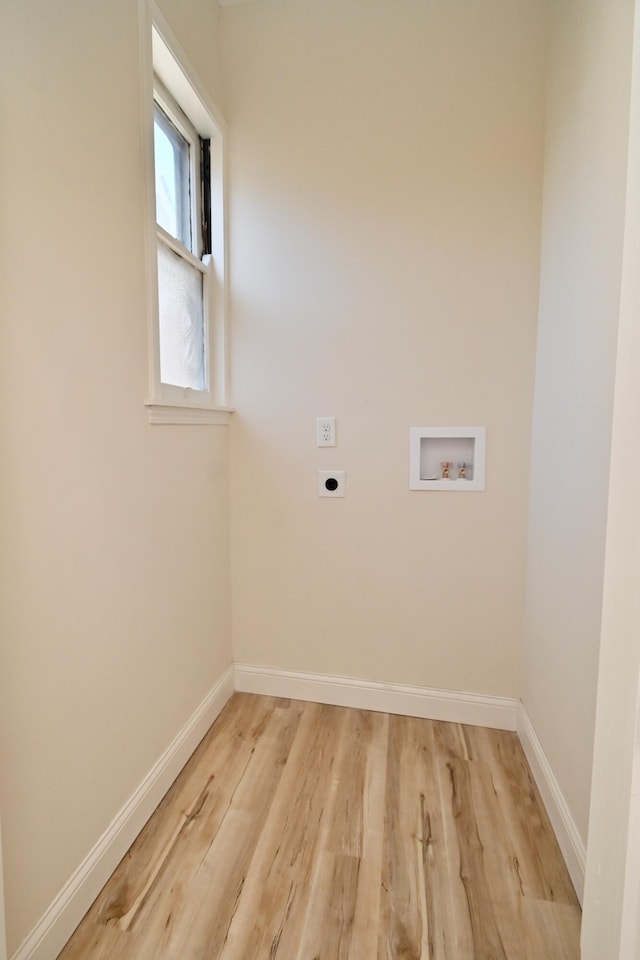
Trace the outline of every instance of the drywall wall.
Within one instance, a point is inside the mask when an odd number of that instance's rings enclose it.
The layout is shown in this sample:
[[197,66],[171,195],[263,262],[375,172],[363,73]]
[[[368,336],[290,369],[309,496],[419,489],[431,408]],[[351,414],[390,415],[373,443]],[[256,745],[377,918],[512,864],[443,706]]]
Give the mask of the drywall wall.
[[[63,4],[4,2],[0,38],[0,210],[0,299],[2,319],[0,354],[0,415],[2,458],[0,614],[0,787],[8,949],[11,956],[63,885],[230,664],[227,440],[225,427],[149,425],[145,408],[147,365],[144,186],[138,5],[127,0],[67,0]],[[193,0],[160,3],[202,81],[219,100],[219,69],[216,65],[217,5]]]
[[[223,9],[223,47],[230,138],[231,288],[233,314],[232,543],[234,656],[251,664],[518,697],[524,580],[526,508],[538,287],[546,41],[546,3],[529,0],[487,0],[479,4],[399,0],[272,0]],[[409,430],[411,426],[486,426],[487,482],[484,494],[409,492]],[[345,499],[318,499],[316,472],[328,468],[346,470]],[[335,449],[315,446],[315,417],[336,415],[338,442]]]
[[539,323],[532,454],[523,701],[585,844],[587,835],[601,613],[615,355],[619,309],[624,216],[633,4],[632,0],[616,2],[560,0],[553,8],[550,51]]
[[640,448],[637,441],[640,429],[640,330],[638,319],[640,308],[640,89],[640,4],[635,3],[633,70],[631,88],[630,134],[621,298],[613,418],[612,448],[596,717],[596,727],[582,939],[582,960],[635,960],[640,954],[640,629],[638,599],[640,592],[640,504],[637,481],[640,470]]

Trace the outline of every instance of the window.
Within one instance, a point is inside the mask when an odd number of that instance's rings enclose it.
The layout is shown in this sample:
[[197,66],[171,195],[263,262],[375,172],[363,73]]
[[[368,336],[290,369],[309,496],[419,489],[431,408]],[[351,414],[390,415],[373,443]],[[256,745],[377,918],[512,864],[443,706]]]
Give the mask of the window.
[[223,128],[215,109],[203,94],[182,56],[176,57],[174,45],[167,42],[168,28],[164,24],[162,30],[154,23],[152,30],[153,91],[146,108],[150,119],[153,112],[153,136],[149,150],[152,160],[153,225],[150,260],[151,294],[151,328],[150,397],[147,402],[152,422],[226,422],[225,389],[226,382],[224,269],[225,255],[223,169]]
[[203,205],[208,194],[203,189],[203,172],[210,142],[199,137],[185,115],[180,116],[177,106],[167,93],[160,94],[157,87],[154,105],[154,152],[157,240],[158,302],[160,373],[161,383],[203,392],[208,390],[207,308],[210,260],[209,246],[205,231],[209,221],[209,211]]

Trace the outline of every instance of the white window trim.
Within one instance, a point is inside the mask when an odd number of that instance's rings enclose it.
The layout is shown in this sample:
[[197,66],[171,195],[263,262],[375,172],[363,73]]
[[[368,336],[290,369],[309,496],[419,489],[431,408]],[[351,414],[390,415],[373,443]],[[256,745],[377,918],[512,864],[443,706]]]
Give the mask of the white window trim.
[[[150,423],[196,423],[228,424],[232,410],[229,404],[227,232],[225,219],[226,181],[224,141],[226,134],[225,120],[199,80],[180,45],[153,0],[139,0],[142,76],[142,115],[144,127],[144,156],[147,179],[145,202],[147,265],[149,353],[149,377],[147,405]],[[156,223],[153,128],[154,74],[158,78],[194,125],[199,135],[211,139],[211,227],[212,253],[210,266],[198,262],[199,269],[209,273],[206,333],[207,340],[209,391],[203,392],[161,383],[158,313],[157,246],[159,239],[170,247],[173,241]]]

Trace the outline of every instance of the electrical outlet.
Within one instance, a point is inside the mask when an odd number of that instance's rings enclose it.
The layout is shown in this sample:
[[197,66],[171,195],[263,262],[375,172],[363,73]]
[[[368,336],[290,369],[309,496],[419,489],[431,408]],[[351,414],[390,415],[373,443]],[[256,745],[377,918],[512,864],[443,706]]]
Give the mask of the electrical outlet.
[[318,471],[318,496],[322,497],[345,498],[346,476],[344,471]]
[[323,447],[336,446],[336,422],[335,417],[318,417],[316,421],[316,425],[317,447]]

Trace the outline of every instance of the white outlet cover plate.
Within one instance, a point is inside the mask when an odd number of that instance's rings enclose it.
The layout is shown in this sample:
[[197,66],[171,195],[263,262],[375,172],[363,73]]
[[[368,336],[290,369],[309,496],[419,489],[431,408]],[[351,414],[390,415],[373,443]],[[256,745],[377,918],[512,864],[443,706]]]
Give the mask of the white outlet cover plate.
[[[344,498],[346,491],[346,476],[345,471],[329,471],[323,470],[318,472],[318,497]],[[333,490],[328,489],[326,485],[329,480],[335,480],[338,486]]]
[[336,447],[336,419],[333,415],[327,417],[318,417],[316,421],[316,441],[318,447]]

